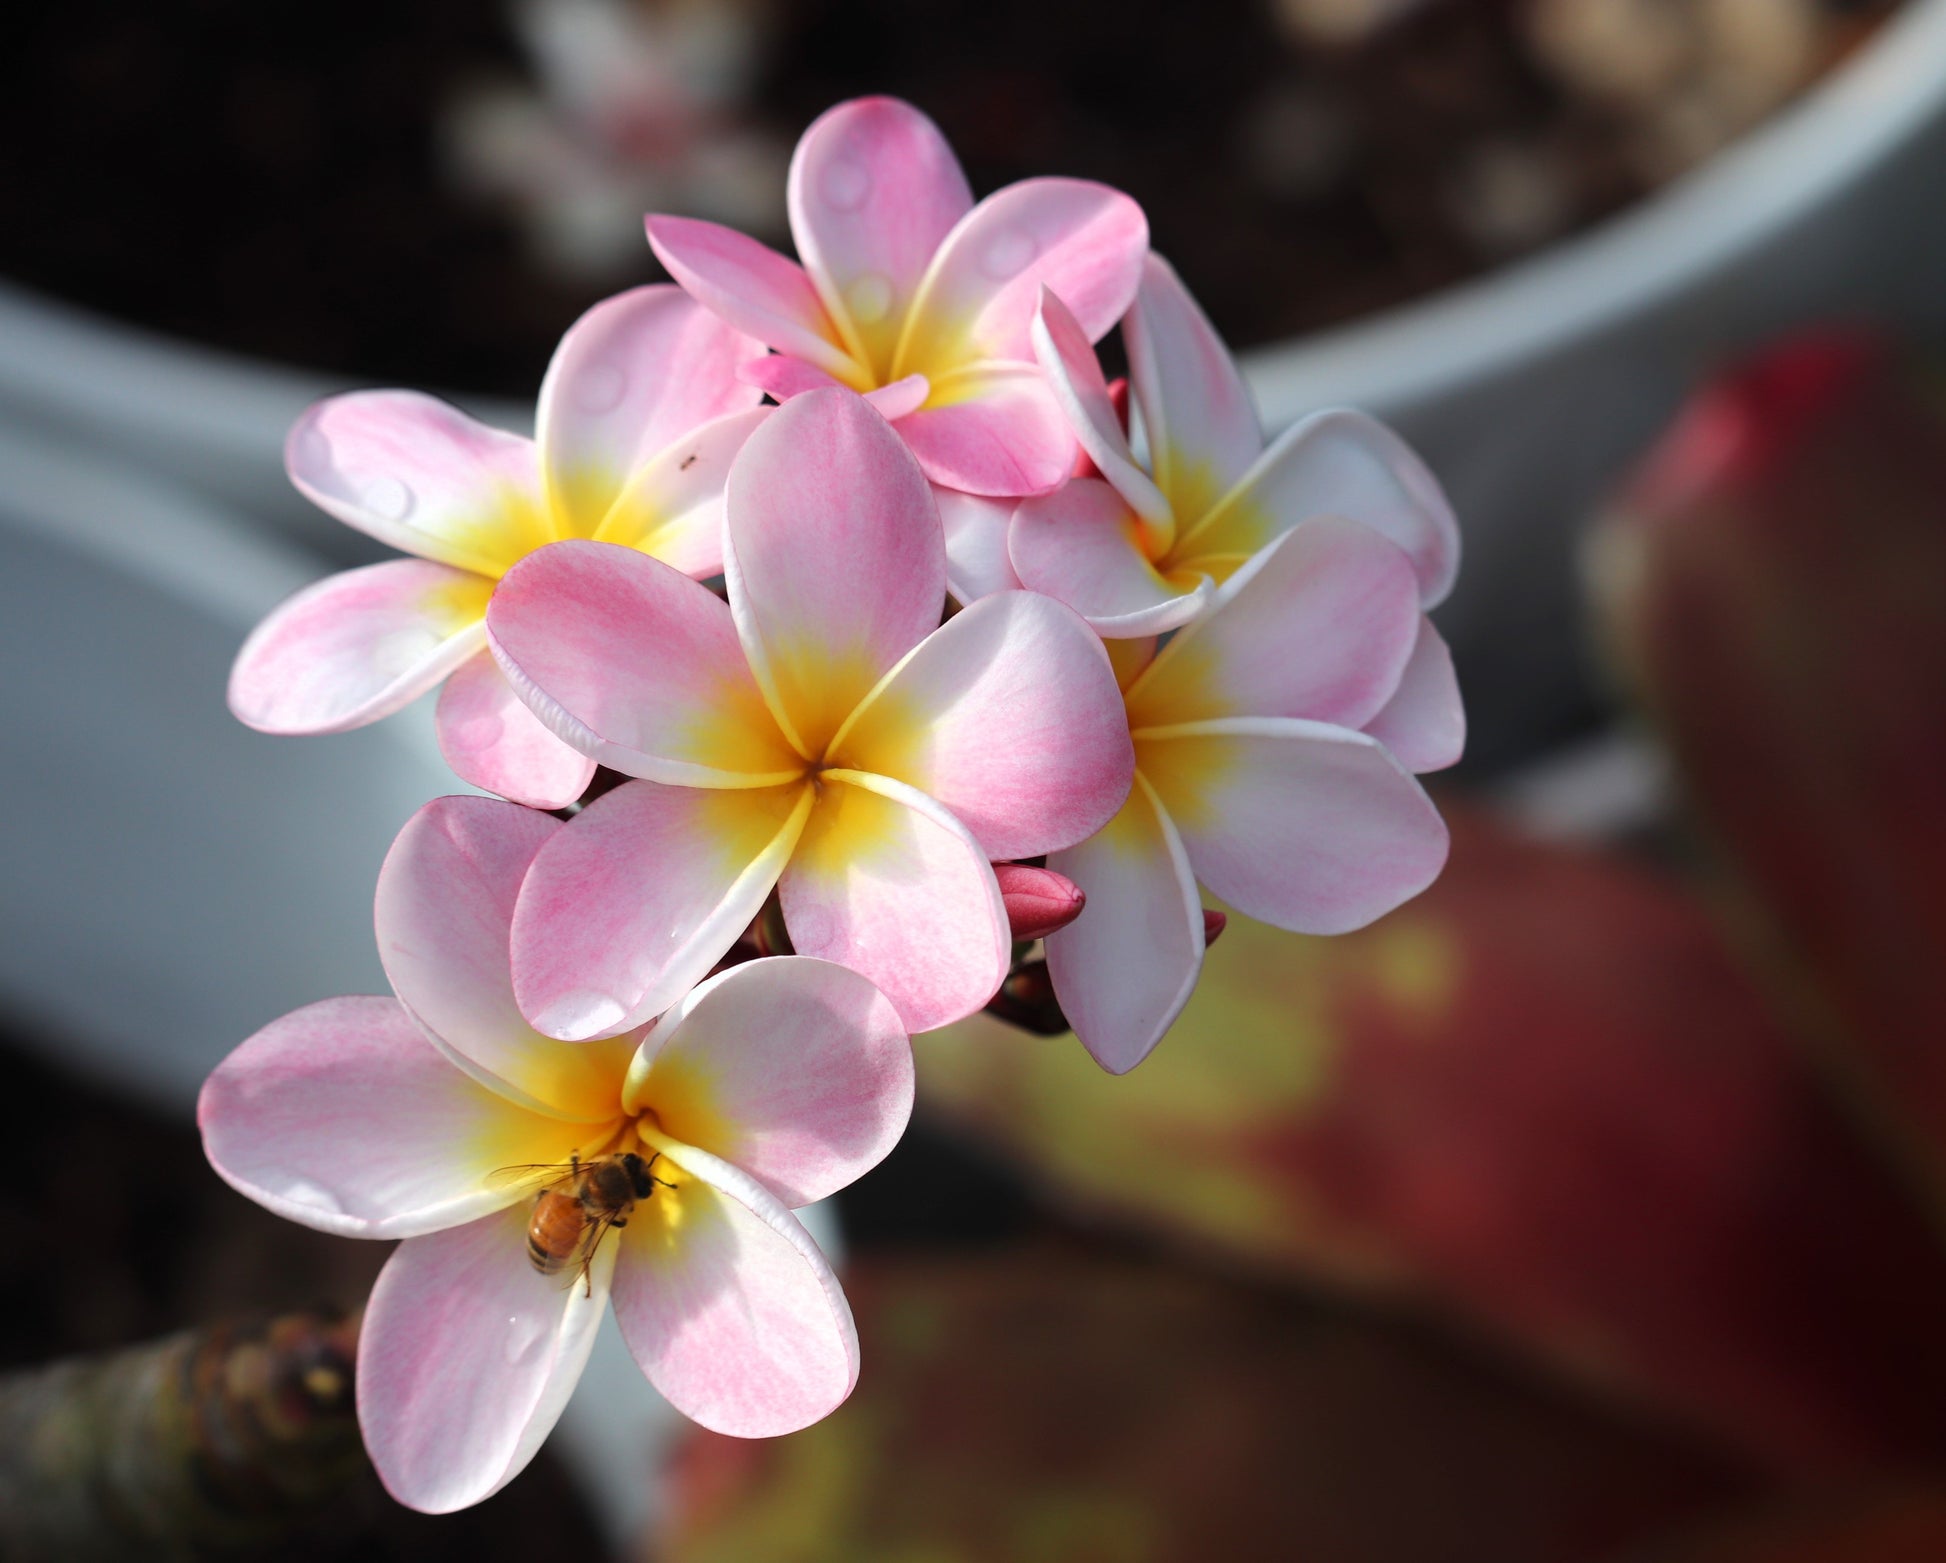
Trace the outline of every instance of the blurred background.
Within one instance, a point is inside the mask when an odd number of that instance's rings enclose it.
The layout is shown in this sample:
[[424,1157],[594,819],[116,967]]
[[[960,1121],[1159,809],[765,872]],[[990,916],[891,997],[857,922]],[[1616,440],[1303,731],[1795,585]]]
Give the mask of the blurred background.
[[[522,429],[549,350],[589,302],[660,275],[640,232],[645,210],[704,215],[784,246],[783,179],[796,134],[829,103],[866,91],[902,94],[939,120],[979,193],[1042,172],[1124,187],[1247,368],[1269,431],[1341,401],[1392,419],[1449,485],[1469,549],[1457,596],[1442,610],[1474,722],[1470,758],[1437,789],[1456,826],[1454,863],[1434,891],[1357,936],[1311,941],[1233,920],[1178,1031],[1129,1078],[1102,1076],[1075,1044],[978,1021],[920,1040],[921,1113],[905,1145],[824,1217],[862,1326],[865,1374],[850,1404],[802,1435],[745,1445],[674,1425],[610,1339],[542,1462],[478,1511],[437,1521],[399,1511],[371,1484],[270,1555],[299,1558],[605,1556],[683,1563],[1157,1563],[1213,1558],[1331,1563],[1907,1563],[1946,1547],[1946,377],[1946,0],[984,0],[407,0],[306,10],[218,0],[75,0],[17,23],[0,94],[0,805],[0,1369],[237,1314],[362,1298],[385,1253],[283,1224],[226,1190],[202,1163],[190,1112],[201,1076],[244,1035],[304,1001],[384,987],[370,939],[370,889],[386,845],[418,802],[451,788],[422,710],[336,739],[263,739],[229,720],[222,683],[241,636],[282,595],[377,548],[304,505],[281,477],[282,434],[309,400],[352,385],[415,385]],[[75,1199],[77,1157],[137,1170]]]

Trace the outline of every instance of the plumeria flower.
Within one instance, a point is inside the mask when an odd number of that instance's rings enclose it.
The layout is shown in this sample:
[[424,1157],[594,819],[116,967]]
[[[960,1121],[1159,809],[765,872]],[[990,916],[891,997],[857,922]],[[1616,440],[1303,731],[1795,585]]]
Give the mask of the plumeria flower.
[[747,237],[709,223],[663,215],[648,218],[649,241],[673,278],[732,325],[778,350],[748,371],[780,400],[835,382],[865,394],[898,429],[932,482],[967,495],[1015,497],[1057,488],[1073,465],[1074,439],[1036,364],[1029,331],[1043,283],[1057,289],[1090,342],[1103,336],[1130,304],[1147,241],[1147,224],[1137,203],[1102,184],[1037,177],[1006,187],[975,205],[963,173],[937,126],[910,104],[883,97],[854,100],[828,110],[806,131],[795,152],[788,181],[788,211],[801,266]]
[[[1020,505],[1012,516],[1006,550],[1020,583],[1071,604],[1105,637],[1141,637],[1179,627],[1206,606],[1211,592],[1268,543],[1308,517],[1331,514],[1365,522],[1405,549],[1419,575],[1422,606],[1432,607],[1449,592],[1460,558],[1456,522],[1435,480],[1400,438],[1371,418],[1345,409],[1326,410],[1301,421],[1266,449],[1247,389],[1219,337],[1166,261],[1148,256],[1135,304],[1123,323],[1134,401],[1150,459],[1145,467],[1130,447],[1085,330],[1053,288],[1044,293],[1033,330],[1040,361],[1099,474]],[[991,552],[991,535],[967,548]]]
[[1111,817],[1127,795],[1133,760],[1117,687],[1102,643],[1069,608],[1029,592],[998,593],[940,624],[945,592],[944,543],[928,481],[890,426],[853,392],[832,387],[784,403],[745,445],[732,469],[725,503],[726,602],[656,559],[599,543],[562,543],[534,554],[507,575],[488,610],[492,645],[513,683],[558,734],[603,764],[637,778],[596,800],[538,854],[513,922],[514,985],[524,1012],[546,1034],[575,1041],[632,1027],[673,1002],[731,946],[775,885],[794,949],[860,970],[890,997],[910,1031],[931,1028],[976,1010],[1009,969],[1010,926],[990,861],[1027,858],[1083,840]]
[[1464,746],[1464,719],[1450,657],[1420,609],[1421,580],[1410,555],[1379,532],[1358,522],[1328,516],[1303,522],[1261,550],[1218,590],[1208,611],[1157,649],[1155,640],[1113,641],[1138,765],[1129,801],[1102,833],[1047,860],[1086,894],[1086,913],[1046,939],[1048,965],[1063,1012],[1093,1056],[1113,1073],[1126,1072],[1148,1054],[1186,1003],[1200,973],[1206,938],[1198,880],[1237,910],[1286,930],[1325,935],[1359,928],[1426,888],[1446,860],[1447,830],[1413,773],[1450,766]]
[[360,392],[328,398],[303,414],[286,442],[286,466],[296,487],[328,513],[416,557],[346,571],[306,589],[274,611],[249,637],[232,672],[228,701],[239,719],[261,731],[288,734],[334,733],[379,720],[444,681],[436,718],[440,747],[465,781],[535,807],[558,808],[579,796],[593,774],[592,762],[550,734],[514,696],[486,650],[485,611],[496,584],[521,557],[557,538],[592,537],[634,548],[698,578],[721,571],[721,493],[731,459],[764,415],[758,391],[737,378],[737,368],[762,349],[667,284],[625,292],[590,309],[565,335],[542,382],[534,441],[481,425],[433,398],[407,391]]
[[[517,888],[535,853],[564,827],[550,816],[488,798],[435,799],[408,822],[379,875],[376,921],[382,956],[397,998],[347,997],[318,1002],[272,1023],[240,1046],[205,1082],[198,1113],[210,1162],[233,1187],[282,1216],[337,1235],[405,1240],[386,1264],[364,1312],[357,1366],[358,1410],[366,1445],[387,1488],[411,1508],[442,1513],[483,1500],[525,1467],[565,1407],[611,1300],[625,1341],[650,1381],[677,1409],[718,1432],[761,1437],[802,1428],[842,1403],[858,1376],[858,1345],[849,1308],[827,1262],[792,1211],[847,1185],[885,1156],[905,1128],[914,1094],[911,1048],[890,1004],[856,972],[797,956],[735,966],[689,993],[646,1033],[575,1047],[538,1037],[521,1021],[508,980],[506,941]],[[544,1273],[528,1255],[538,1180],[560,1187],[576,1170],[630,1153],[654,1180],[617,1222],[592,1224],[560,1273]]]

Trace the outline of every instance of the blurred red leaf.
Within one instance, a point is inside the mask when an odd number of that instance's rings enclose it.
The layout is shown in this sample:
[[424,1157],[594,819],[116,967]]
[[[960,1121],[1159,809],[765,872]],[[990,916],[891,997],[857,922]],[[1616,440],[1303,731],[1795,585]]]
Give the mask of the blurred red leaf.
[[1862,1086],[1879,1124],[1898,1124],[1946,1212],[1946,404],[1871,340],[1830,334],[1789,342],[1707,390],[1689,407],[1595,539],[1593,579],[1615,649],[1665,736],[1698,817],[1725,860],[1745,929],[1806,1031],[1825,1043],[1848,1092]]
[[1268,1270],[1400,1288],[1443,1302],[1558,1363],[1683,1412],[1766,1459],[1801,1470],[1840,1470],[1946,1447],[1946,1355],[1936,1348],[1946,1309],[1946,1260],[1904,1192],[1829,1105],[1702,910],[1660,877],[1589,854],[1534,844],[1461,814],[1451,866],[1431,892],[1364,932],[1331,941],[1281,934],[1236,916],[1184,1018],[1152,1058],[1122,1080],[1101,1074],[1071,1038],[1029,1038],[982,1018],[920,1040],[921,1104],[992,1142],[1024,1173],[1069,1203]]
[[1747,1479],[1663,1433],[1483,1362],[1425,1331],[1302,1305],[1291,1299],[1080,1251],[1031,1249],[928,1264],[879,1262],[847,1277],[867,1351],[856,1395],[827,1421],[788,1439],[754,1442],[695,1433],[676,1460],[670,1530],[655,1555],[668,1563],[1209,1563],[1479,1563],[1584,1563],[1712,1512],[1749,1491]]

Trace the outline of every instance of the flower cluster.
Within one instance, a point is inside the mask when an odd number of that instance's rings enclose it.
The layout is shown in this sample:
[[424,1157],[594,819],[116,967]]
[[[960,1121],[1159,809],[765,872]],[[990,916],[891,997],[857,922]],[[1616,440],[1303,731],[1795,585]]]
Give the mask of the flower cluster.
[[[1026,971],[1044,971],[1078,1039],[1111,1072],[1139,1063],[1188,1001],[1221,914],[1203,909],[1199,882],[1246,915],[1314,934],[1357,928],[1425,888],[1444,863],[1446,830],[1414,776],[1457,759],[1464,727],[1449,655],[1424,614],[1452,585],[1457,532],[1433,479],[1393,434],[1354,412],[1320,412],[1266,448],[1236,366],[1122,194],[1084,181],[1029,179],[976,203],[937,128],[907,104],[875,98],[833,108],[806,132],[790,170],[790,217],[802,265],[714,224],[651,216],[649,240],[675,279],[600,303],[570,329],[544,379],[531,443],[404,391],[335,396],[301,418],[286,451],[293,482],[328,512],[414,555],[330,578],[277,609],[244,645],[229,692],[237,716],[266,732],[325,733],[376,720],[437,685],[440,747],[461,779],[497,796],[440,798],[409,821],[381,871],[375,923],[394,997],[327,1000],[267,1026],[216,1070],[200,1106],[209,1157],[229,1182],[278,1213],[334,1233],[404,1239],[373,1292],[359,1348],[360,1416],[378,1471],[403,1502],[434,1511],[479,1501],[517,1473],[561,1412],[608,1300],[644,1373],[680,1410],[720,1432],[774,1435],[818,1419],[850,1392],[859,1359],[844,1294],[792,1210],[845,1186],[887,1154],[913,1104],[910,1035],[975,1014]],[[1093,346],[1120,322],[1130,386],[1107,383]]]

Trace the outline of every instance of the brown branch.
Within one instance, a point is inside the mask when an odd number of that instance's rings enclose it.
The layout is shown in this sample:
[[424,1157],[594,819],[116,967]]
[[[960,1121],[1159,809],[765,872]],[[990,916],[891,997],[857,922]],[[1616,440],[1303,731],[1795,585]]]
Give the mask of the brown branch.
[[13,1563],[233,1556],[268,1543],[318,1512],[365,1464],[352,1406],[357,1321],[335,1313],[309,1312],[191,1331],[128,1349],[0,1376],[0,1556]]

